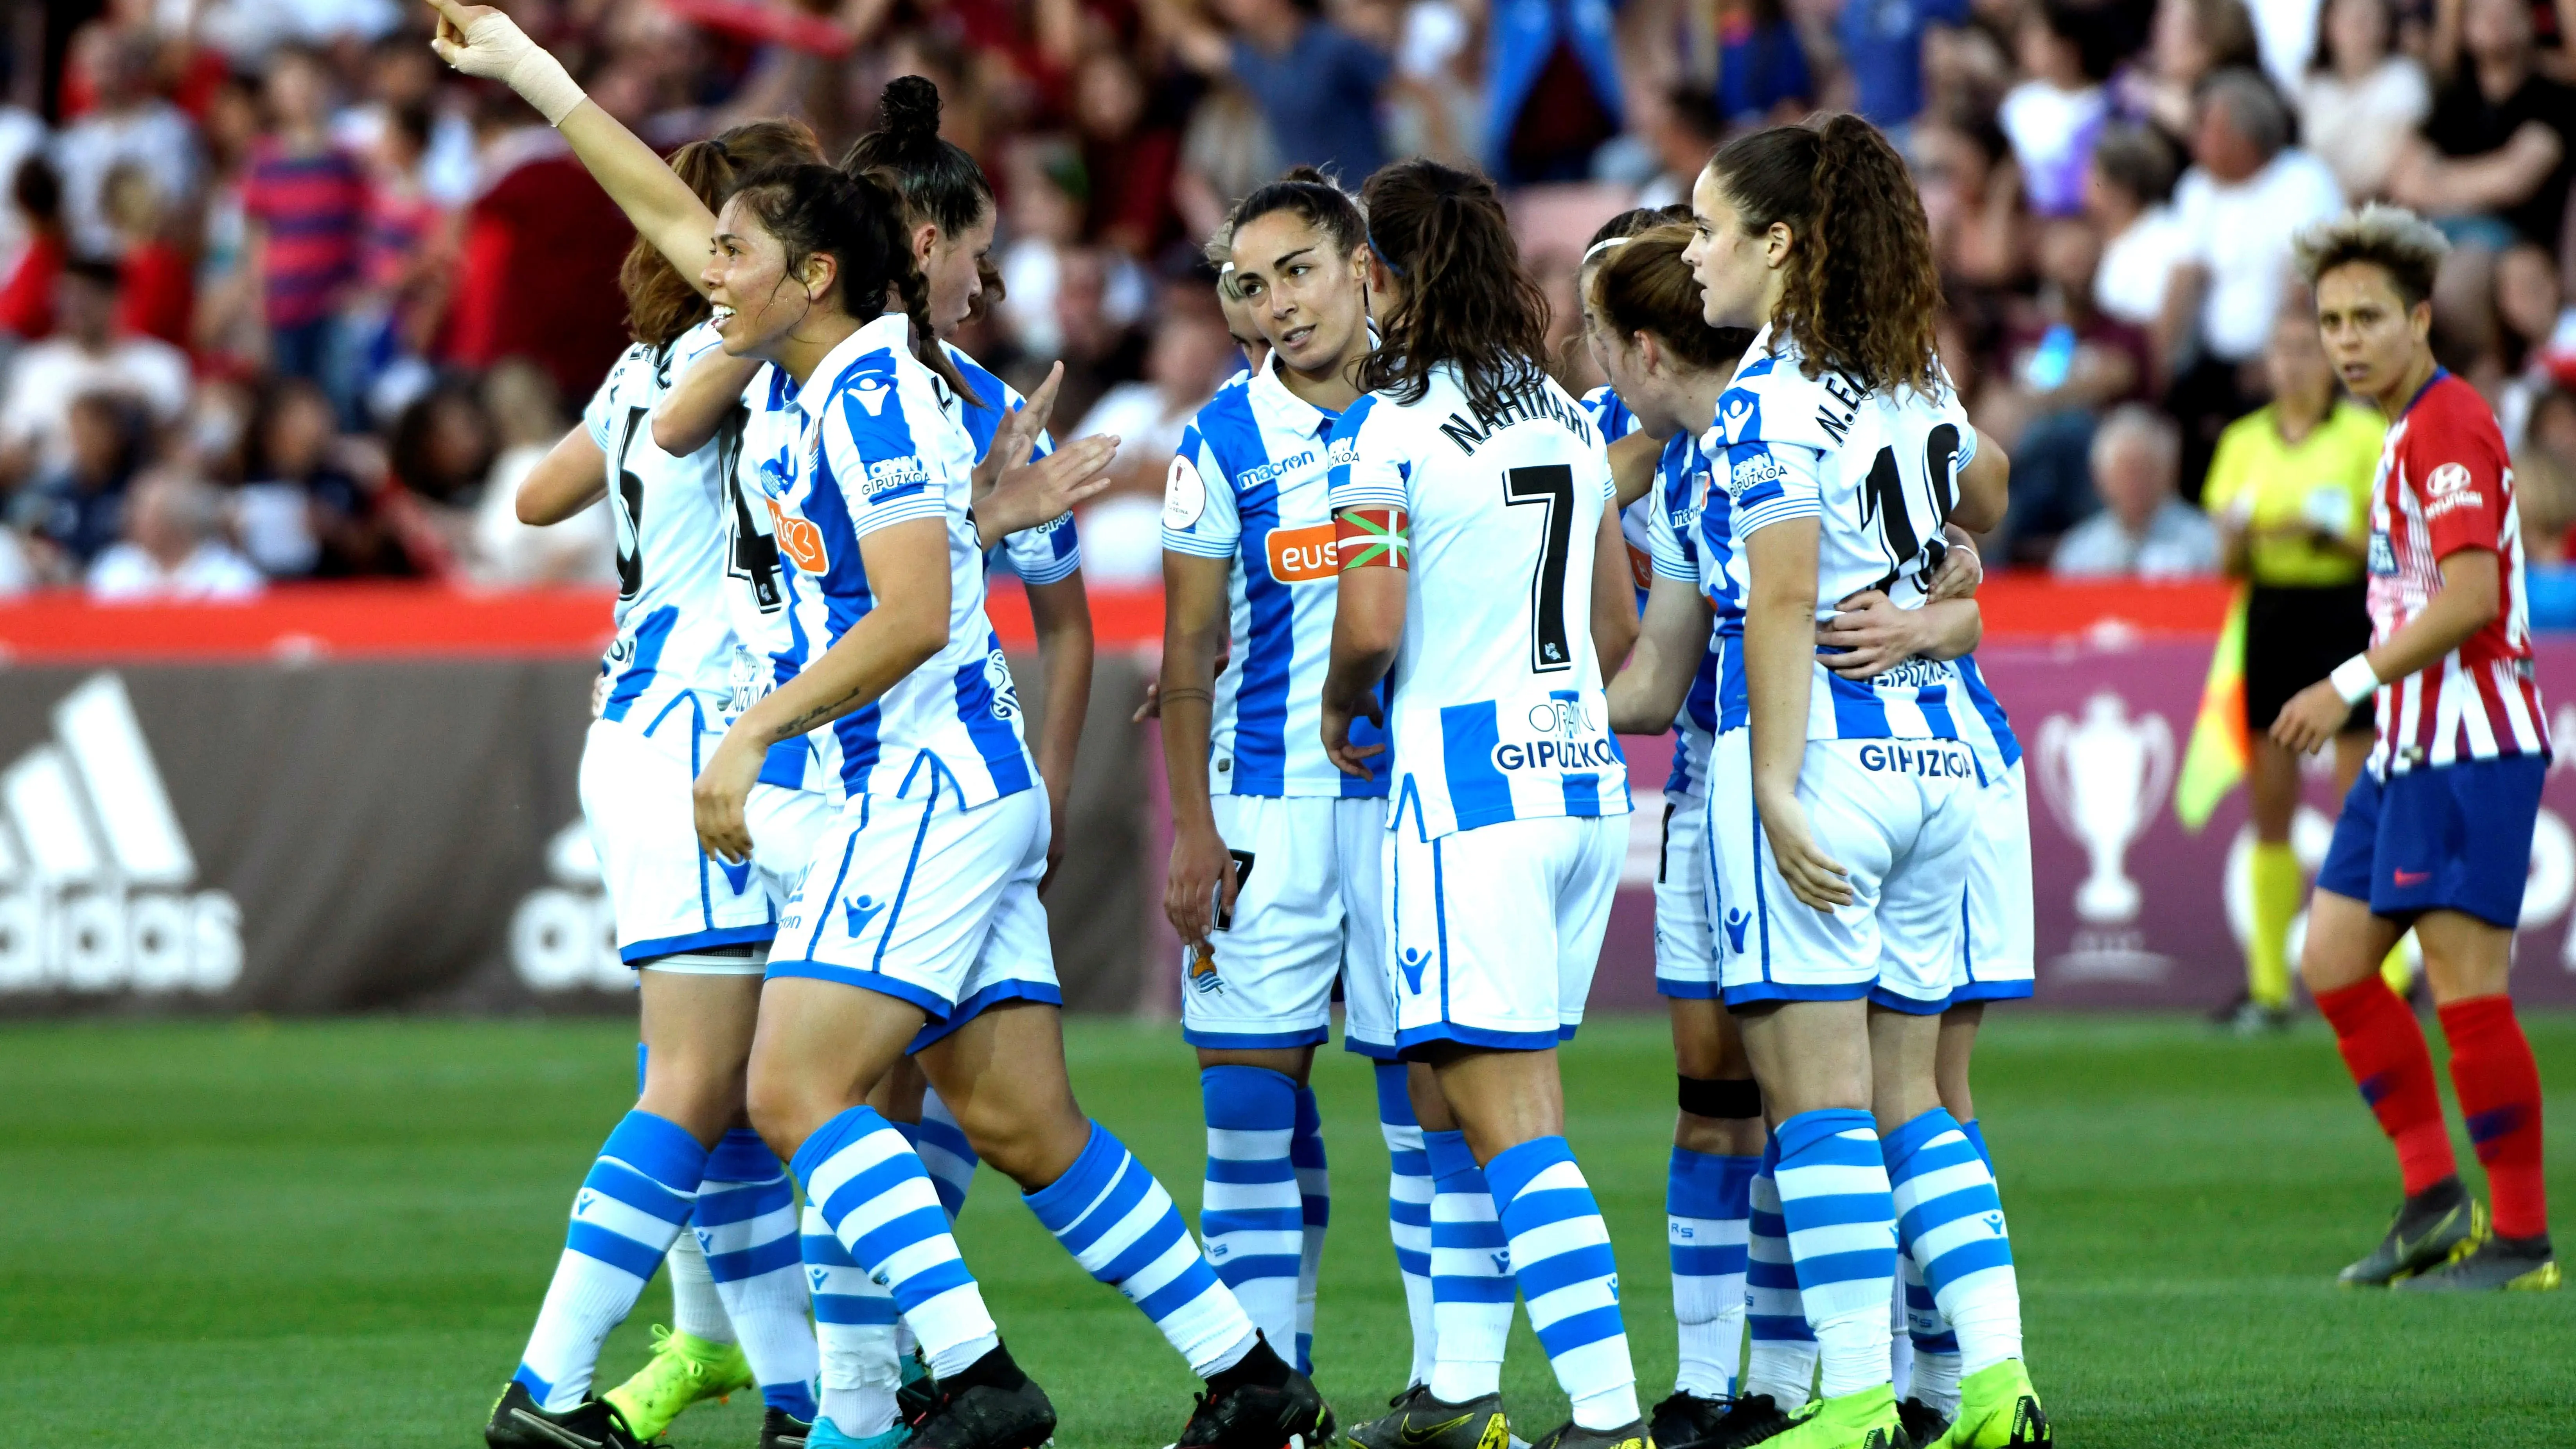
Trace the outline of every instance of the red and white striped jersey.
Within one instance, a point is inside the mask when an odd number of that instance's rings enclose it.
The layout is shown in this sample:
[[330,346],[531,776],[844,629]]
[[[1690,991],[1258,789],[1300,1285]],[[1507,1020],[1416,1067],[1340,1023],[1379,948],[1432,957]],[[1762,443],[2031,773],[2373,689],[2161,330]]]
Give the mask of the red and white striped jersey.
[[2455,650],[2422,671],[2383,685],[2376,694],[2376,742],[2368,765],[2376,777],[2470,760],[2549,752],[2550,742],[2534,669],[2513,473],[2498,424],[2486,401],[2470,384],[2439,370],[2385,437],[2373,491],[2368,566],[2368,601],[2376,647],[2422,613],[2442,585],[2439,561],[2466,548],[2492,551],[2499,559],[2500,594],[2498,614]]

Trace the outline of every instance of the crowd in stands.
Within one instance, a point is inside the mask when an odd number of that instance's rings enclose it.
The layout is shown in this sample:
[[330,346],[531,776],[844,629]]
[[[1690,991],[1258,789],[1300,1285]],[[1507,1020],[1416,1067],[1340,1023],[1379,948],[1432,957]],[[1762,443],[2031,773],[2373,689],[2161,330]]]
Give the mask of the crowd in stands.
[[[567,61],[595,99],[664,148],[754,114],[801,113],[837,155],[892,76],[929,75],[946,96],[945,133],[981,158],[1003,196],[996,264],[1007,294],[963,345],[1022,387],[1062,359],[1058,431],[1118,431],[1122,482],[1084,520],[1089,571],[1108,581],[1157,577],[1156,497],[1171,444],[1191,411],[1238,365],[1199,250],[1232,199],[1291,163],[1323,164],[1354,185],[1385,158],[1419,152],[1477,163],[1503,181],[1568,336],[1581,238],[1614,209],[1683,199],[1707,150],[1739,129],[1849,108],[1887,129],[1914,165],[1946,279],[1945,361],[1978,423],[2014,456],[2014,505],[1988,557],[2074,575],[2180,577],[2219,571],[2230,521],[2198,507],[2224,429],[2271,397],[2265,350],[2294,294],[2288,248],[2298,227],[2372,196],[2433,215],[2455,244],[2435,303],[2438,350],[2494,402],[2515,453],[2529,556],[2560,560],[2576,512],[2576,0],[513,0],[504,7]],[[422,575],[499,585],[612,579],[603,511],[540,534],[517,524],[508,497],[625,344],[614,272],[632,232],[537,117],[509,95],[448,74],[427,49],[428,9],[384,0],[76,0],[22,8],[0,45],[0,592],[81,584],[100,597],[238,597],[274,580]],[[1582,348],[1565,348],[1568,386],[1592,386]]]

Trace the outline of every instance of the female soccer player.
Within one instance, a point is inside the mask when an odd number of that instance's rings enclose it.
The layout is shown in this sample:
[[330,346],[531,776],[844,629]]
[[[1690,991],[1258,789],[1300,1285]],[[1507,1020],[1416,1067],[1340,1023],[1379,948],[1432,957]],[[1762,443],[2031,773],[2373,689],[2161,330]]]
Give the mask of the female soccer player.
[[[1366,229],[1354,202],[1320,173],[1304,167],[1248,194],[1231,216],[1226,286],[1269,347],[1265,365],[1229,381],[1195,417],[1168,472],[1164,523],[1166,628],[1159,694],[1175,831],[1164,906],[1184,945],[1183,1037],[1197,1049],[1209,1145],[1201,1228],[1222,1276],[1273,1341],[1298,1344],[1302,1366],[1312,1337],[1313,1283],[1328,1206],[1320,1119],[1308,1081],[1315,1046],[1327,1040],[1334,982],[1344,982],[1347,1048],[1377,1061],[1382,1126],[1397,1157],[1422,1155],[1396,1052],[1381,933],[1378,850],[1385,782],[1347,779],[1322,752],[1316,708],[1332,626],[1334,542],[1323,451],[1331,425],[1357,397],[1356,374],[1371,345],[1366,306]],[[1427,1212],[1428,1178],[1398,1167],[1391,1203]],[[1428,1277],[1407,1273],[1408,1304],[1428,1313]],[[1417,1331],[1418,1364],[1431,1335]]]
[[1801,1449],[1895,1441],[1904,1434],[1890,1385],[1889,1309],[1898,1250],[1913,1253],[1963,1348],[1963,1404],[1943,1446],[2047,1443],[2045,1422],[2020,1360],[2018,1299],[1990,1172],[1939,1099],[1935,1062],[1960,936],[1967,853],[1984,782],[1973,750],[1958,740],[1959,670],[1916,658],[1865,683],[1836,674],[1817,657],[1817,602],[1874,590],[1902,609],[1923,604],[1945,553],[1940,537],[1974,436],[1932,353],[1938,285],[1919,201],[1899,157],[1865,121],[1836,115],[1817,128],[1779,127],[1740,138],[1716,153],[1694,188],[1692,262],[1709,325],[1763,328],[1715,414],[1730,502],[1721,538],[1702,517],[1703,544],[1741,567],[1748,728],[1722,737],[1712,764],[1709,829],[1724,938],[1721,978],[1773,1121],[1772,1177],[1806,1315],[1820,1349],[1820,1396],[1774,1442]]
[[704,279],[729,351],[762,357],[793,383],[804,427],[776,527],[781,549],[812,582],[789,591],[809,652],[796,673],[747,709],[707,761],[694,792],[700,841],[717,860],[746,860],[754,847],[743,803],[772,745],[807,734],[843,809],[780,924],[798,958],[772,961],[750,1068],[749,1107],[766,1141],[786,1155],[844,1249],[889,1287],[940,1379],[936,1402],[910,1431],[921,1445],[1031,1449],[1053,1431],[1054,1410],[1004,1350],[914,1149],[863,1098],[903,1054],[916,1052],[982,1157],[1022,1184],[1031,1208],[1090,1271],[1134,1299],[1210,1385],[1179,1443],[1275,1448],[1317,1429],[1321,1398],[1263,1343],[1189,1237],[1168,1195],[1110,1134],[1079,1112],[1064,1073],[1053,973],[1035,887],[1044,870],[1046,810],[1019,728],[1016,695],[982,610],[981,549],[970,521],[972,441],[953,410],[970,392],[930,333],[925,283],[910,257],[901,197],[879,182],[809,165],[751,177],[715,218],[500,13],[443,1],[439,53],[469,73],[506,79],[542,110],[666,257],[713,237]]
[[[1579,1024],[1624,849],[1625,765],[1608,731],[1601,684],[1634,639],[1633,603],[1606,463],[1591,418],[1544,373],[1545,300],[1522,267],[1494,187],[1481,177],[1419,159],[1385,168],[1366,185],[1374,305],[1384,342],[1360,373],[1365,394],[1341,415],[1328,453],[1341,573],[1321,717],[1325,749],[1353,781],[1373,778],[1378,755],[1393,747],[1384,872],[1400,1049],[1427,1062],[1491,1189],[1507,1261],[1572,1409],[1573,1420],[1540,1442],[1547,1448],[1644,1444],[1606,1227],[1565,1139],[1554,1046]],[[1417,1405],[1411,1418],[1458,1417],[1498,1434],[1503,1424],[1493,1381],[1473,1386],[1469,1403],[1440,1384],[1451,1365],[1445,1320],[1432,1404]],[[1381,717],[1375,689],[1392,667],[1398,680],[1382,745],[1355,734],[1355,721]]]
[[[695,1305],[646,1370],[597,1401],[586,1401],[602,1339],[629,1313],[664,1249],[672,1253],[675,1301],[684,1296],[683,1228],[695,1217],[727,1271],[755,1255],[724,1257],[731,1240],[768,1230],[769,1244],[793,1240],[792,1192],[775,1158],[743,1124],[743,1078],[776,909],[833,812],[823,797],[764,782],[751,793],[764,844],[755,868],[716,867],[699,853],[690,812],[688,784],[739,706],[730,676],[737,643],[723,602],[730,449],[714,439],[682,459],[663,454],[644,439],[653,403],[697,352],[715,348],[706,301],[657,253],[639,241],[621,272],[635,344],[617,363],[574,429],[522,483],[517,510],[531,524],[555,523],[606,497],[615,516],[620,588],[617,637],[603,663],[599,708],[583,756],[580,793],[616,917],[621,956],[638,969],[646,1061],[639,1103],[610,1138],[577,1199],[567,1245],[521,1364],[486,1430],[493,1445],[551,1443],[542,1424],[605,1439],[616,1427],[649,1441],[696,1398],[760,1383],[766,1404],[764,1442],[801,1435],[816,1413],[808,1383],[817,1367],[799,1274],[729,1270],[703,1285],[724,1306]],[[676,151],[670,165],[702,202],[717,203],[743,173],[774,161],[817,160],[811,134],[797,122],[746,124]],[[706,1319],[728,1326],[721,1344],[685,1330]]]
[[[2438,1291],[2557,1288],[2561,1280],[2547,1230],[2538,1070],[2507,993],[2510,959],[2551,742],[2533,667],[2514,479],[2495,418],[2478,392],[2437,365],[2429,344],[2432,284],[2446,242],[2430,223],[2399,209],[2374,204],[2302,233],[2295,257],[2313,288],[2325,348],[2344,384],[2389,420],[2371,503],[2368,561],[2372,643],[2283,705],[2270,738],[2300,755],[2320,749],[2343,729],[2352,705],[2376,698],[2376,745],[2346,799],[2313,895],[2300,971],[2375,1115],[2396,1146],[2406,1195],[2382,1243],[2340,1275],[2346,1284]],[[2377,967],[2411,923],[2450,1051],[2450,1073],[2492,1196],[2492,1232],[2457,1177],[2426,1046],[2413,1014],[2380,977]]]

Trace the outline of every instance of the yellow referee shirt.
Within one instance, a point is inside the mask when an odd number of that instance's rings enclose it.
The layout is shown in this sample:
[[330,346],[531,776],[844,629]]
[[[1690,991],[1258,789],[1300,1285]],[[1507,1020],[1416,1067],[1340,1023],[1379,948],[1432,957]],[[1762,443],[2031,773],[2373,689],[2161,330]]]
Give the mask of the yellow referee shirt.
[[[2370,494],[2386,424],[2377,411],[2347,400],[2338,402],[2326,419],[2295,446],[2285,441],[2275,423],[2275,409],[2269,405],[2232,423],[2220,437],[2204,487],[2203,507],[2214,520],[2226,519],[2248,530],[2252,582],[2268,587],[2324,587],[2356,582],[2364,571],[2358,551],[2367,538]],[[2323,548],[2298,528],[2312,526],[2351,540],[2356,553],[2348,556]]]

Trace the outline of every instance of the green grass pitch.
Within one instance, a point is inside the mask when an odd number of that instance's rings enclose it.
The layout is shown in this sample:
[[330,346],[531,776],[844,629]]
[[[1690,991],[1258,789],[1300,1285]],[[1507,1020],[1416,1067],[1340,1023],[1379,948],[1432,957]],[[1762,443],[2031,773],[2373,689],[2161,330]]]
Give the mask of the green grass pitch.
[[[469,1446],[515,1358],[559,1248],[568,1196],[632,1088],[632,1030],[618,1023],[506,1024],[383,1020],[321,1025],[44,1025],[0,1029],[0,1393],[13,1443],[40,1446]],[[2576,1437],[2576,1293],[2431,1302],[2337,1291],[2331,1274],[2372,1242],[2393,1199],[2393,1162],[2318,1026],[2247,1044],[2175,1020],[2088,1019],[1998,1011],[1978,1063],[1980,1102],[2014,1225],[2035,1375],[2070,1446],[2538,1445]],[[1055,1395],[1064,1449],[1167,1444],[1186,1417],[1193,1382],[1135,1310],[1079,1273],[990,1171],[979,1176],[959,1235],[1018,1357]],[[1661,1397],[1674,1365],[1661,1210],[1672,1079],[1662,1023],[1600,1019],[1564,1055],[1572,1139],[1611,1220],[1644,1397]],[[1347,1421],[1401,1386],[1405,1318],[1383,1220],[1384,1164],[1364,1065],[1335,1049],[1318,1066],[1337,1199],[1323,1280],[1317,1378]],[[1203,1152],[1193,1065],[1171,1028],[1078,1021],[1069,1046],[1080,1095],[1194,1208]],[[2565,1229],[2576,1187],[2576,1016],[2532,1022],[2549,1102],[2554,1190]],[[1504,1387],[1525,1433],[1558,1423],[1564,1406],[1523,1323]],[[758,1405],[744,1396],[675,1425],[679,1446],[752,1446]],[[633,1369],[668,1298],[658,1282],[606,1353],[603,1385]]]

